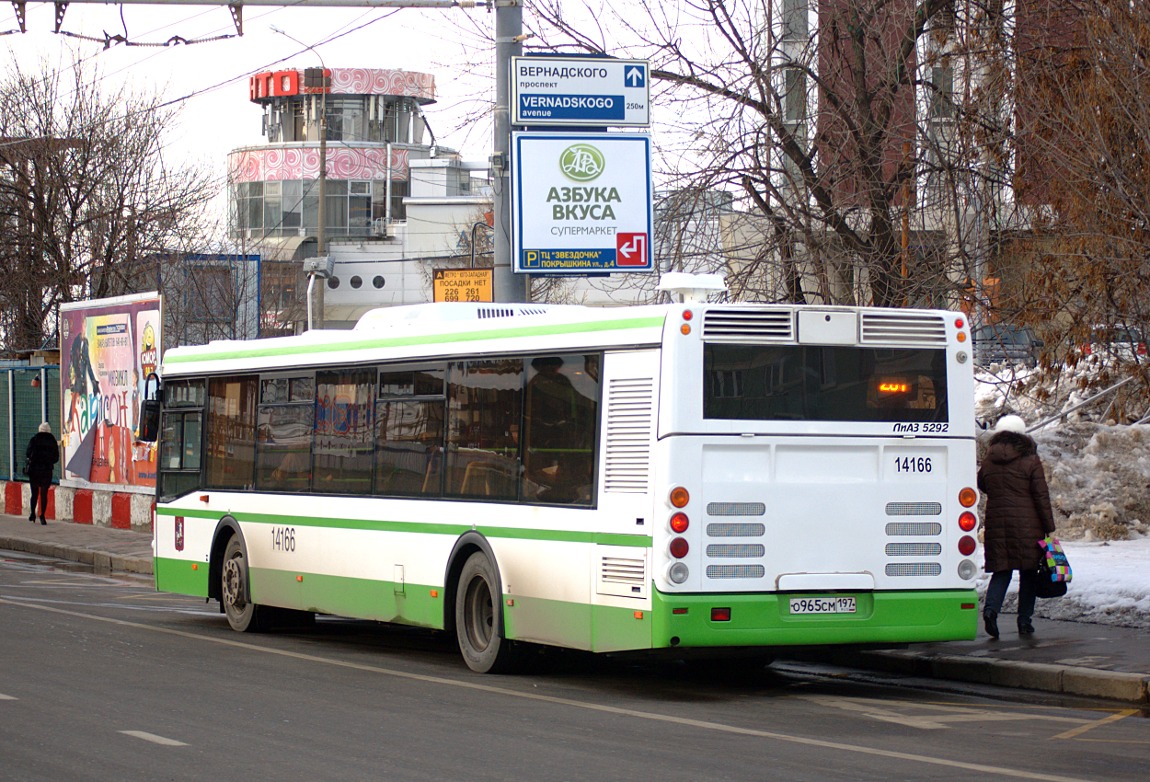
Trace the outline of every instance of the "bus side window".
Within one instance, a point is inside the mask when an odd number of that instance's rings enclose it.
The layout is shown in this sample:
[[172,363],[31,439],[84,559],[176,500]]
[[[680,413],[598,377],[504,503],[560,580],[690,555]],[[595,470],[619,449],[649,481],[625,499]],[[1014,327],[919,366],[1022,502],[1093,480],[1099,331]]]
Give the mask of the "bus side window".
[[372,492],[373,466],[376,446],[373,420],[377,382],[377,371],[373,369],[343,369],[317,372],[312,464],[313,468],[312,487],[314,492],[366,495]]
[[414,366],[390,366],[380,369],[375,416],[375,455],[374,494],[387,496],[419,496],[438,497],[442,495],[445,389],[446,364]]
[[254,376],[212,378],[208,385],[207,447],[206,451],[207,487],[225,489],[250,489],[254,483],[256,406],[258,395],[258,378]]
[[530,360],[526,397],[523,457],[524,461],[523,496],[525,500],[564,504],[588,504],[591,499],[598,400],[598,355],[570,356],[546,355]]
[[159,450],[157,464],[157,495],[162,499],[173,499],[201,487],[203,405],[204,401],[204,381],[175,381],[171,384],[161,422]]
[[490,359],[455,362],[450,365],[448,380],[447,452],[444,467],[445,492],[448,496],[477,497],[515,501],[518,497],[518,445],[514,438],[512,427],[520,421],[523,399],[523,363],[521,359]]

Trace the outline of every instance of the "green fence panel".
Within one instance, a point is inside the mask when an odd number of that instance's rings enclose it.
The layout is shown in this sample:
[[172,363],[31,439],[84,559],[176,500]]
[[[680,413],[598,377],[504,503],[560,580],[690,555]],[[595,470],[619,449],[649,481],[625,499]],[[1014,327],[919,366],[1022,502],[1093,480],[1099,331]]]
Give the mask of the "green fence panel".
[[[7,368],[0,370],[0,477],[9,480],[28,480],[24,470],[25,453],[28,442],[45,420],[51,424],[53,435],[60,439],[60,375],[58,365]],[[57,482],[60,478],[62,465],[58,464],[53,477]]]
[[0,371],[0,404],[3,410],[3,416],[0,422],[0,458],[2,462],[0,466],[0,474],[7,480],[11,480],[16,477],[14,461],[12,455],[10,432],[11,413],[9,389],[11,380],[9,371]]

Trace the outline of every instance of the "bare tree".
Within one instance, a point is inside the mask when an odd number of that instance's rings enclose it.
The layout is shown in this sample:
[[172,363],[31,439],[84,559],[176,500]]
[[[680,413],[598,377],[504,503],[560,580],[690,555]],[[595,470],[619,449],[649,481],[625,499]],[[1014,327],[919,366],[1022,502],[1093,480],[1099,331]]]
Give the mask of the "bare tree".
[[1060,334],[1073,343],[1087,342],[1092,328],[1099,326],[1135,327],[1144,331],[1150,326],[1150,135],[1150,11],[1145,4],[1100,0],[1082,0],[1072,6],[1073,35],[1038,42],[1022,54],[1036,102],[1026,129],[1045,175],[1039,183],[1051,208],[1036,226],[1042,252],[1035,252],[1031,282],[1036,294],[1029,310],[1032,319],[1062,323]]
[[206,205],[220,185],[199,168],[168,166],[162,141],[163,129],[176,118],[176,111],[162,107],[161,98],[101,89],[99,75],[78,60],[64,70],[43,64],[36,72],[27,71],[13,56],[0,86],[0,214],[8,239],[0,248],[0,343],[8,350],[38,347],[54,340],[56,307],[59,303],[122,294],[136,289],[132,282],[151,258],[197,246],[202,239],[201,224]]
[[948,261],[957,255],[941,241],[926,247],[910,246],[912,229],[921,244],[924,224],[919,207],[915,225],[908,219],[917,202],[919,179],[929,165],[940,169],[949,162],[922,157],[924,130],[916,104],[926,87],[919,76],[928,32],[953,28],[954,0],[763,1],[693,0],[672,5],[635,0],[622,11],[596,8],[573,14],[569,1],[537,0],[532,6],[539,21],[535,32],[546,48],[642,57],[652,62],[653,76],[663,84],[657,98],[671,132],[660,132],[661,159],[675,162],[661,173],[681,190],[728,190],[762,218],[761,251],[734,270],[735,295],[762,295],[766,277],[777,298],[836,303],[873,303],[888,306],[934,302],[956,288]]

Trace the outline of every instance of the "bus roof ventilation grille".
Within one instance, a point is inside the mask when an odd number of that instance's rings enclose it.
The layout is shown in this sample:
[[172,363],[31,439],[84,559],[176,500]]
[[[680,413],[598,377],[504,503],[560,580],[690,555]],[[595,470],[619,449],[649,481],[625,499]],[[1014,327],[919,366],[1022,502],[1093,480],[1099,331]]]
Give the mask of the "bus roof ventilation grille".
[[703,340],[715,342],[789,342],[794,340],[794,324],[793,313],[790,309],[735,308],[713,308],[705,311],[703,321]]
[[376,308],[362,315],[354,330],[369,331],[396,328],[417,328],[425,324],[459,322],[542,315],[554,310],[555,306],[542,304],[522,303],[498,304],[474,302],[445,302]]
[[946,326],[944,318],[939,315],[907,311],[891,310],[882,312],[864,312],[862,316],[862,343],[933,345],[945,346],[947,342]]
[[512,317],[516,316],[545,314],[547,311],[547,307],[541,307],[519,306],[517,307],[482,307],[477,310],[476,314],[479,319]]

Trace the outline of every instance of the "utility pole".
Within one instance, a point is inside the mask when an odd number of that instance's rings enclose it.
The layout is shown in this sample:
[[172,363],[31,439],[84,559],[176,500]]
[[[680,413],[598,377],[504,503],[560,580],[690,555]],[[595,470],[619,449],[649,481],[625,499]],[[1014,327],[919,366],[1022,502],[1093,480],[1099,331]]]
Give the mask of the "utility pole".
[[510,166],[511,138],[511,76],[510,69],[511,57],[522,55],[522,13],[521,0],[494,0],[496,19],[496,96],[494,120],[494,152],[491,169],[494,186],[494,241],[493,298],[499,302],[525,302],[529,300],[529,277],[514,274],[511,253],[511,189]]

